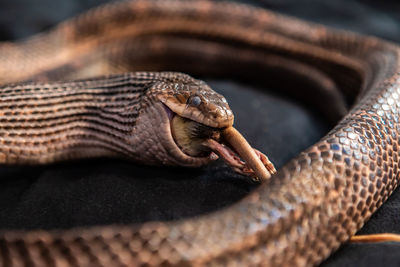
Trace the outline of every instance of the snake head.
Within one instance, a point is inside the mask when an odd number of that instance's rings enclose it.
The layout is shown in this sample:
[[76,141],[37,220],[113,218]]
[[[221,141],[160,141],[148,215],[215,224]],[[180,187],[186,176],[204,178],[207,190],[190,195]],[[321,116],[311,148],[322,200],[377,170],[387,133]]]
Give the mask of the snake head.
[[[220,155],[236,172],[266,180],[271,174],[275,171],[274,167],[262,153],[252,148],[236,129],[232,127],[234,119],[233,114],[225,98],[210,88],[207,84],[202,81],[194,79],[188,75],[174,72],[162,72],[142,74],[142,78],[137,81],[142,82],[149,76],[153,81],[147,90],[143,103],[141,115],[137,120],[137,129],[143,129],[142,135],[139,130],[134,137],[139,147],[147,147],[141,158],[149,156],[148,160],[154,162],[160,162],[166,165],[201,166],[212,160],[217,159]],[[246,162],[242,161],[242,157]]]
[[166,79],[153,85],[155,93],[157,91],[156,98],[174,113],[182,117],[213,128],[225,128],[233,125],[234,117],[232,112],[225,98],[213,90],[203,81],[194,79],[188,75],[179,73],[179,75],[175,74],[173,80]]
[[[162,106],[161,113],[157,113],[159,118],[152,117],[147,119],[147,121],[161,121],[157,135],[163,135],[158,139],[162,139],[164,144],[168,143],[167,150],[176,152],[171,153],[175,158],[179,158],[180,162],[187,161],[193,162],[193,165],[202,165],[205,158],[210,159],[211,154],[211,150],[203,145],[204,141],[210,138],[219,139],[219,134],[224,128],[232,126],[234,118],[233,114],[225,98],[213,90],[204,82],[193,78],[185,74],[173,72],[161,72],[159,73],[152,73],[153,82],[148,89],[146,99],[151,102],[145,106],[149,107]],[[151,112],[143,112],[145,116]],[[180,155],[181,151],[186,156]],[[174,146],[180,150],[175,149]]]

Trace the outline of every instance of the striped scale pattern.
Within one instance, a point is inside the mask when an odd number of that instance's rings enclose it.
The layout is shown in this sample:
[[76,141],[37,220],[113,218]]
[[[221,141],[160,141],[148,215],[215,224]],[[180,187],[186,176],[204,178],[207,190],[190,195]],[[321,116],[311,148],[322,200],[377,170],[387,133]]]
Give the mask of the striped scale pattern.
[[50,83],[38,82],[6,85],[0,92],[0,144],[0,162],[10,164],[42,164],[62,160],[98,156],[113,156],[139,158],[137,152],[137,146],[132,146],[128,141],[135,129],[136,121],[139,115],[139,110],[144,107],[143,98],[146,92],[157,81],[157,74],[145,73],[129,73],[122,75],[118,75],[74,82]]

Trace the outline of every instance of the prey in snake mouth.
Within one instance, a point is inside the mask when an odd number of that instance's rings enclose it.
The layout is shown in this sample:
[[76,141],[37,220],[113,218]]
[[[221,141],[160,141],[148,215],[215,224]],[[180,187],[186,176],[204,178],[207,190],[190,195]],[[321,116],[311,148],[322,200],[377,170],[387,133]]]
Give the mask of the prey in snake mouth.
[[164,89],[165,93],[158,96],[163,105],[168,118],[173,139],[181,151],[190,157],[207,158],[214,160],[220,157],[236,172],[249,176],[255,180],[264,180],[270,177],[276,171],[273,165],[263,153],[251,147],[243,137],[233,126],[234,116],[225,98],[211,89],[208,85],[201,81],[192,78],[188,81],[168,85],[164,85],[170,88]]

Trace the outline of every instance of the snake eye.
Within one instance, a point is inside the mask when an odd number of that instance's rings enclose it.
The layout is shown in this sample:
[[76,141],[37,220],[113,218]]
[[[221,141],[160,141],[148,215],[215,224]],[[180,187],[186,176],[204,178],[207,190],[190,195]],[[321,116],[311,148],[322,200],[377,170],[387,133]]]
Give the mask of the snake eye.
[[189,98],[187,103],[192,106],[197,107],[201,104],[202,101],[200,97],[198,96],[192,96]]

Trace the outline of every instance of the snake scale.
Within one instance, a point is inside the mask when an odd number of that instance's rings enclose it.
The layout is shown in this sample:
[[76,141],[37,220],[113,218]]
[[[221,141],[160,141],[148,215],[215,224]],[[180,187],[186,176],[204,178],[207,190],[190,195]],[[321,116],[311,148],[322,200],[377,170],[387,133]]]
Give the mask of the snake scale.
[[[167,115],[159,110],[164,107],[152,93],[163,91],[170,93],[182,86],[190,91],[205,89],[207,85],[186,75],[174,72],[134,72],[141,71],[183,70],[198,75],[232,76],[263,84],[276,76],[282,86],[295,96],[311,103],[331,120],[342,119],[325,137],[291,161],[247,197],[230,207],[204,216],[173,222],[151,222],[139,225],[81,228],[62,231],[0,231],[0,266],[151,266],[155,265],[276,266],[308,266],[318,264],[352,236],[385,201],[397,186],[399,181],[398,154],[400,127],[399,118],[400,106],[399,47],[385,41],[307,23],[263,10],[226,2],[162,0],[137,0],[103,6],[62,24],[51,31],[17,43],[0,44],[0,81],[3,85],[0,91],[0,161],[5,164],[44,163],[65,159],[103,155],[125,157],[143,156],[143,160],[190,166],[202,165],[204,159],[191,157],[179,151],[169,158],[146,156],[146,151],[157,153],[169,145],[171,149],[178,149],[168,140],[157,142]],[[146,136],[132,135],[132,126],[140,120],[144,125],[150,119]],[[299,82],[306,84],[315,95],[294,90]],[[215,116],[224,101],[217,97]],[[134,148],[138,141],[143,145],[137,152]],[[81,79],[106,74],[111,75],[98,78]]]

